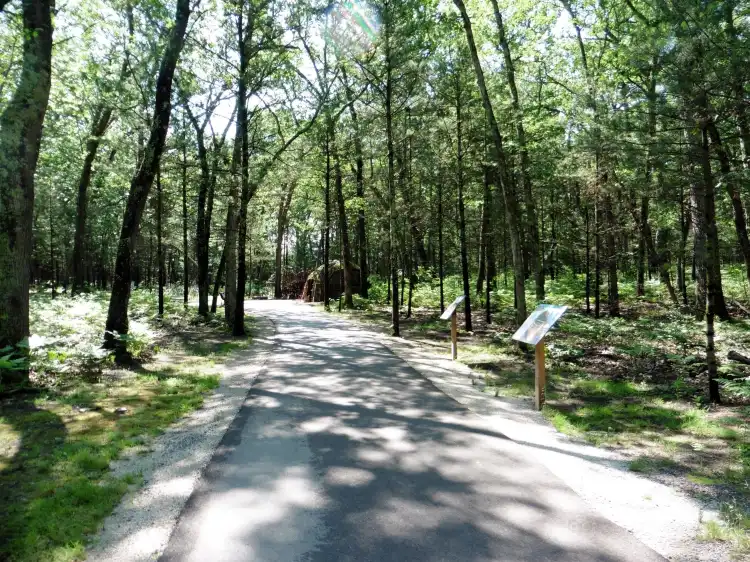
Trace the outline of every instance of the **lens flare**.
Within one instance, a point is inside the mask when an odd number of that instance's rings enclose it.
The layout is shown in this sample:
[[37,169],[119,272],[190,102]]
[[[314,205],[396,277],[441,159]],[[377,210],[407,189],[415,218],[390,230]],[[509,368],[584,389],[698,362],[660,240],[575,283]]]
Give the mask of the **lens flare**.
[[329,18],[327,36],[339,48],[356,52],[362,52],[371,49],[377,37],[379,29],[379,23],[372,7],[366,2],[355,0],[346,0],[332,5],[328,12]]

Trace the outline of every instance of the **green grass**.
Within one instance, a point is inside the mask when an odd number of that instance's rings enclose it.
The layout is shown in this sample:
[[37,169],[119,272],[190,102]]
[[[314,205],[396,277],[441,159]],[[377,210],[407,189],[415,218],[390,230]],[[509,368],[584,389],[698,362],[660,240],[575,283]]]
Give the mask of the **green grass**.
[[[109,466],[125,449],[138,443],[143,435],[157,435],[180,417],[200,406],[206,393],[219,384],[216,375],[191,374],[177,379],[155,373],[99,388],[98,399],[84,402],[95,409],[80,413],[68,404],[76,392],[59,401],[52,397],[3,405],[0,427],[6,441],[16,438],[18,449],[14,456],[5,459],[0,478],[0,558],[14,561],[77,560],[87,536],[95,532],[103,519],[113,509],[129,486],[138,481],[132,476],[114,478],[109,473]],[[121,416],[114,410],[126,403],[129,411]]]
[[[220,323],[199,321],[191,310],[174,305],[167,308],[164,320],[153,314],[154,297],[143,291],[135,291],[132,324],[144,362],[138,370],[109,372],[111,365],[107,357],[90,351],[100,345],[107,300],[102,292],[69,299],[38,294],[32,297],[32,330],[44,344],[34,352],[35,394],[14,394],[0,402],[0,559],[15,562],[67,562],[84,559],[86,542],[129,489],[141,485],[142,477],[134,473],[115,478],[110,471],[111,462],[133,446],[147,452],[148,440],[164,431],[171,424],[202,405],[205,396],[219,385],[219,378],[208,357],[222,356],[247,346],[249,340],[233,340],[227,337]],[[189,344],[193,341],[202,341],[201,354]],[[162,347],[175,355],[159,355]],[[180,337],[184,330],[189,332],[190,338]]]

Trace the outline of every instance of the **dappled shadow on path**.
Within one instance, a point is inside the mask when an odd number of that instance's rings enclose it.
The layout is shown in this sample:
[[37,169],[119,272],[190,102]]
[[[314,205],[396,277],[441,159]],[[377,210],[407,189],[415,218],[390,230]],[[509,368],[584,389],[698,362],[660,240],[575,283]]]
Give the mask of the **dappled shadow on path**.
[[482,420],[445,395],[364,332],[350,326],[344,329],[332,319],[291,307],[277,316],[276,357],[253,389],[205,473],[203,481],[184,512],[162,560],[306,560],[316,562],[346,561],[535,560],[576,561],[645,561],[662,559],[620,528],[594,514],[581,499],[502,434],[482,428]]

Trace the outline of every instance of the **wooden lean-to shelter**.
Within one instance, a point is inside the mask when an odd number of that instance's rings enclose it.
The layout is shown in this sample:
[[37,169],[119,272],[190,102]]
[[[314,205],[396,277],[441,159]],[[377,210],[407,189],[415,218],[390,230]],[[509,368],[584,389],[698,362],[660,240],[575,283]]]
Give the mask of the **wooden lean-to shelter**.
[[[310,273],[305,283],[302,296],[302,299],[307,302],[323,302],[323,285],[322,280],[324,267],[321,265]],[[340,260],[334,260],[329,263],[329,299],[337,299],[344,293],[344,273]],[[361,279],[360,270],[357,265],[351,264],[352,277],[351,281],[353,293],[358,293],[360,289]]]

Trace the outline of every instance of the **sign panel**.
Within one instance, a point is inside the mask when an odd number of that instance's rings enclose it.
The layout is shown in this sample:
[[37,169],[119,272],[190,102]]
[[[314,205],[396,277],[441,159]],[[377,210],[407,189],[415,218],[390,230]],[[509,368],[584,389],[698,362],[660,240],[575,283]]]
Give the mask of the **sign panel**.
[[512,337],[512,339],[528,344],[535,345],[540,342],[551,328],[559,319],[567,309],[567,306],[559,306],[542,304],[536,308]]
[[458,297],[449,305],[441,316],[440,319],[444,320],[448,320],[452,316],[459,304],[461,304],[465,299],[465,294]]

